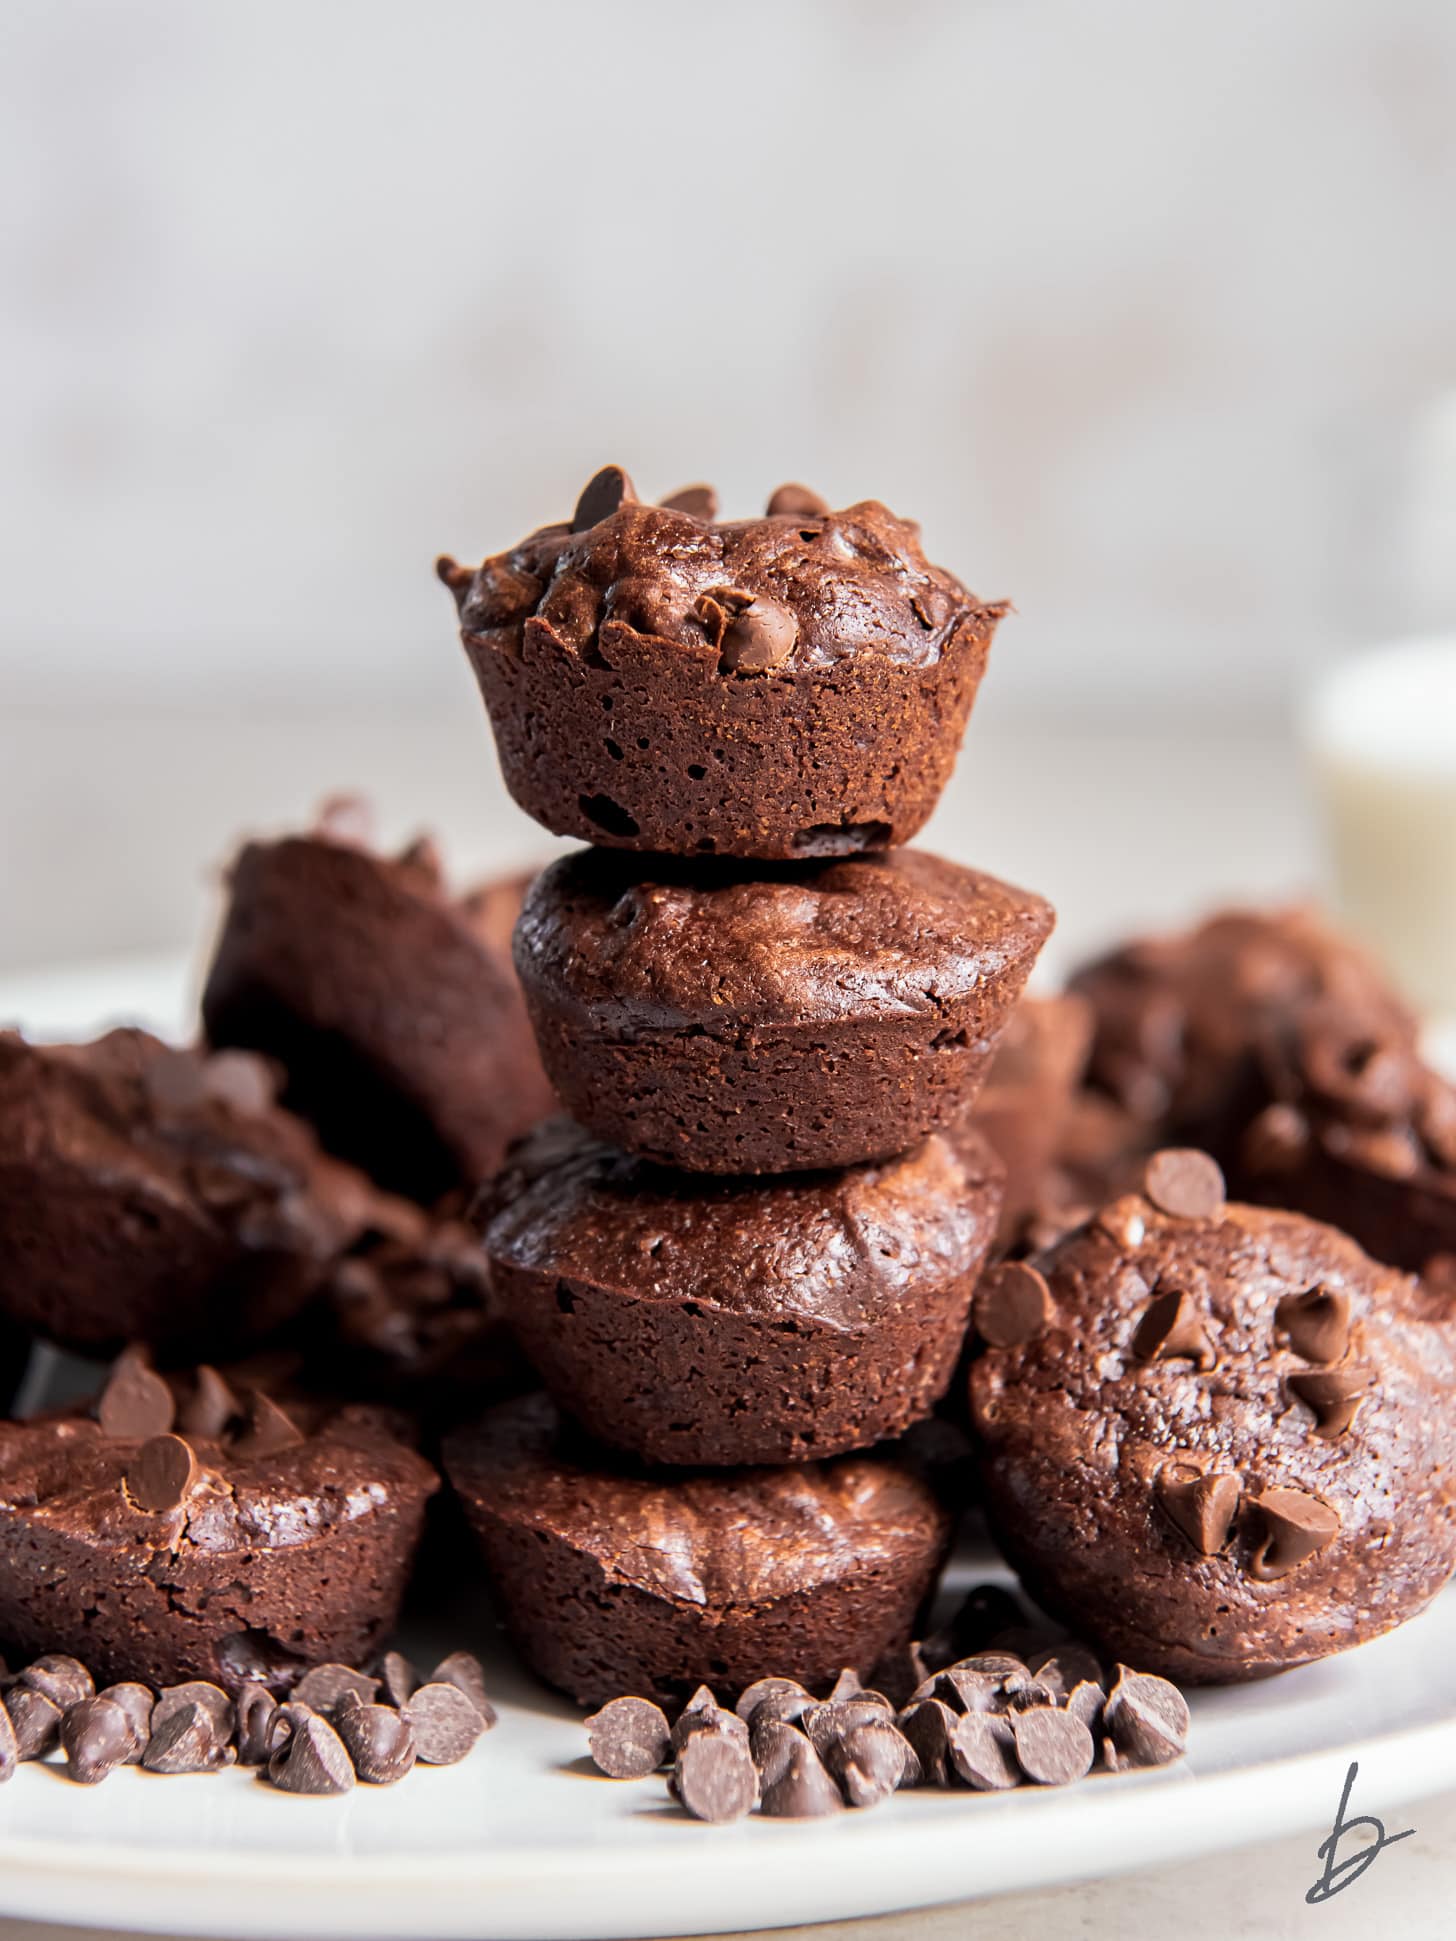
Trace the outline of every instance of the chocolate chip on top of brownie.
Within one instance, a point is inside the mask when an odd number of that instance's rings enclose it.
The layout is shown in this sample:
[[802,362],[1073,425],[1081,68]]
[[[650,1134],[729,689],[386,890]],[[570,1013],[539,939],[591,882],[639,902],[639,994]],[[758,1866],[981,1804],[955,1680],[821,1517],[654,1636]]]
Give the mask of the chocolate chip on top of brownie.
[[1343,1234],[1298,1215],[1224,1203],[1218,1168],[1202,1153],[1161,1152],[1150,1160],[1143,1193],[1116,1200],[1038,1260],[991,1273],[977,1292],[977,1326],[989,1345],[971,1368],[972,1403],[992,1527],[1032,1594],[1113,1657],[1189,1682],[1225,1682],[1260,1676],[1355,1645],[1413,1616],[1446,1581],[1456,1563],[1456,1427],[1444,1402],[1456,1377],[1456,1305],[1373,1261]]
[[660,506],[641,504],[621,468],[607,467],[588,484],[570,521],[544,527],[473,571],[442,558],[438,570],[457,600],[464,643],[491,714],[507,785],[523,807],[553,830],[605,844],[670,853],[714,852],[766,858],[845,853],[903,842],[925,821],[947,778],[1004,604],[983,603],[922,554],[917,527],[870,500],[836,513],[801,489],[779,496],[762,518],[721,523],[706,492]]

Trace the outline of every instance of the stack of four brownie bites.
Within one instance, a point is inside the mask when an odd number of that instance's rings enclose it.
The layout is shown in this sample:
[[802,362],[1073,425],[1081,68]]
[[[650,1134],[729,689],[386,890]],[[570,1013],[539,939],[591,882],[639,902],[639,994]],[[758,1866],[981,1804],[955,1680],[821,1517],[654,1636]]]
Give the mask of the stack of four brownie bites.
[[544,1065],[572,1119],[551,1121],[518,1148],[481,1210],[493,1288],[550,1394],[506,1404],[447,1443],[446,1461],[485,1549],[512,1631],[537,1670],[589,1703],[625,1690],[679,1700],[702,1680],[725,1692],[772,1671],[816,1683],[905,1641],[944,1558],[950,1519],[920,1465],[886,1444],[929,1415],[951,1381],[1001,1204],[1002,1169],[966,1115],[1054,917],[1043,899],[901,844],[923,824],[945,786],[1000,615],[923,557],[916,529],[871,501],[835,514],[803,487],[782,487],[761,519],[722,524],[706,487],[649,507],[611,467],[590,481],[569,525],[549,526],[472,572],[443,561],[513,796],[549,829],[589,840],[536,880],[515,933],[515,956]]

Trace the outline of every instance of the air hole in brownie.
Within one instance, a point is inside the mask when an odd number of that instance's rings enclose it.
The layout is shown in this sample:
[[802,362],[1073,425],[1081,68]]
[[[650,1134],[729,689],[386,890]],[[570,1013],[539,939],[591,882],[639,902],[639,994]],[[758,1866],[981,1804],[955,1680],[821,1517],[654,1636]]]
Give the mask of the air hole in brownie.
[[642,750],[647,750],[650,745],[650,739],[646,736],[639,736],[637,739],[637,747]]
[[600,696],[601,702],[601,706],[603,710],[609,712],[613,709],[614,703],[614,696],[607,694]]
[[624,759],[624,751],[616,741],[610,738],[605,738],[603,746],[613,761],[620,761]]
[[891,834],[890,826],[882,821],[870,821],[865,823],[837,825],[829,824],[813,825],[796,831],[791,839],[791,849],[796,856],[826,856],[849,855],[887,845]]
[[712,852],[716,850],[716,840],[707,836],[698,840],[695,846],[699,852]]
[[707,771],[703,764],[693,763],[687,766],[687,773],[690,778],[696,780],[701,780],[705,778]]
[[639,824],[629,813],[610,797],[604,794],[583,795],[578,798],[578,806],[584,816],[607,834],[625,838],[636,836],[639,832]]
[[931,1050],[950,1049],[965,1049],[969,1043],[969,1033],[964,1029],[957,1032],[944,1031],[933,1037]]
[[555,1297],[558,1310],[563,1313],[568,1314],[575,1312],[575,1298],[566,1282],[559,1280],[556,1287]]
[[693,1318],[701,1318],[703,1311],[699,1303],[689,1300],[682,1304],[681,1311],[684,1315]]

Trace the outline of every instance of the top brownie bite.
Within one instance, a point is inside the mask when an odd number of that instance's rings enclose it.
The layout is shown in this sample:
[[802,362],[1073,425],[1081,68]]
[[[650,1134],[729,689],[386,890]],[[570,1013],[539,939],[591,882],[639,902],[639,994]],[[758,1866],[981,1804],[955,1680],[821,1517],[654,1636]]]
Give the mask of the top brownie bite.
[[657,507],[639,503],[625,474],[611,466],[590,481],[570,522],[547,526],[472,571],[443,558],[438,569],[458,601],[463,641],[487,702],[507,783],[519,804],[551,830],[602,845],[659,852],[781,859],[847,854],[905,843],[927,820],[948,778],[1004,604],[986,604],[922,555],[917,527],[870,500],[836,513],[804,488],[780,488],[763,518],[717,524],[713,497],[704,488]]

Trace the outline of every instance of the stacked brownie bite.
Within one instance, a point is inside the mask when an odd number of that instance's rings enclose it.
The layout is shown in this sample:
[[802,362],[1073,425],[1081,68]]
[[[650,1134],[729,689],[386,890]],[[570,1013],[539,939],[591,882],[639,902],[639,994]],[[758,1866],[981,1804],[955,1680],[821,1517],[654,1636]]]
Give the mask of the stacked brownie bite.
[[942,1561],[950,1522],[924,1474],[889,1443],[929,1415],[950,1381],[1002,1206],[1003,1167],[968,1115],[1054,916],[1041,897],[903,845],[923,825],[948,777],[1002,608],[979,601],[921,554],[917,530],[872,501],[836,513],[803,487],[781,487],[762,518],[722,524],[706,487],[645,506],[616,467],[589,483],[573,515],[471,571],[442,560],[513,795],[550,830],[591,841],[537,878],[515,931],[515,960],[544,1069],[569,1112],[519,1144],[477,1208],[494,1292],[548,1390],[455,1435],[445,1453],[522,1651],[548,1678],[593,1703],[628,1689],[679,1703],[702,1681],[729,1695],[770,1670],[819,1684],[905,1640]]

